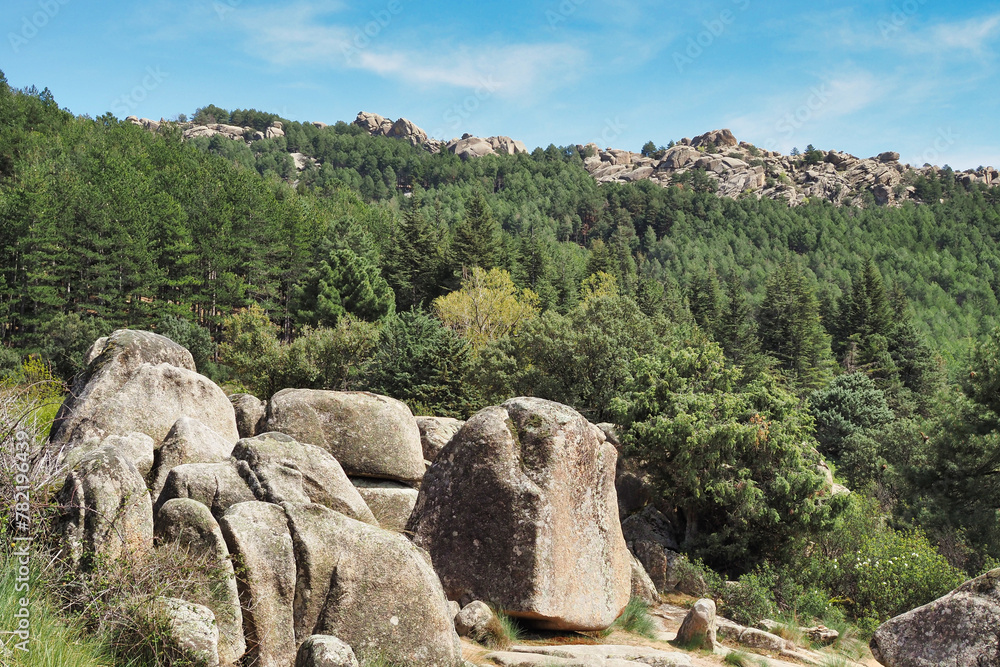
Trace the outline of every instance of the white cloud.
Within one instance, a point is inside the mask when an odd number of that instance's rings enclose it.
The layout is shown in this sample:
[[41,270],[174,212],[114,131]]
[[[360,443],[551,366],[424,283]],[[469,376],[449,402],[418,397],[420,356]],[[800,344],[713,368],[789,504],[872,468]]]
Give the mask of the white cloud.
[[394,23],[403,19],[387,10],[358,25],[330,22],[330,11],[320,12],[312,7],[301,5],[278,11],[241,10],[236,18],[246,35],[248,52],[273,64],[284,67],[301,65],[364,70],[380,76],[420,85],[443,85],[473,90],[485,89],[491,94],[506,96],[527,95],[542,87],[554,88],[572,80],[587,57],[582,50],[568,43],[460,44],[443,43],[423,44],[417,48],[400,45],[400,31]]
[[1000,33],[1000,13],[992,16],[973,19],[966,21],[935,26],[929,29],[929,41],[923,45],[929,50],[963,50],[978,54],[983,54]]

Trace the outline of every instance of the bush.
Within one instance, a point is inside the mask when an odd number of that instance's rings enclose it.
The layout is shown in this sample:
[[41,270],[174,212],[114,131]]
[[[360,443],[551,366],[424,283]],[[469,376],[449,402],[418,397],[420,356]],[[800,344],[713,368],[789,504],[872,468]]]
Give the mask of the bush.
[[846,554],[837,561],[836,566],[843,571],[843,586],[855,617],[859,619],[872,619],[875,625],[897,615],[931,601],[950,591],[967,579],[964,573],[950,565],[920,531],[906,533],[888,530],[885,534],[866,538],[855,555]]
[[110,334],[112,326],[98,317],[85,317],[75,313],[56,315],[41,327],[42,342],[41,349],[42,356],[52,364],[55,374],[69,382],[85,368],[84,357],[97,338]]
[[726,587],[722,601],[724,615],[738,623],[748,626],[753,626],[762,619],[774,616],[776,609],[771,591],[765,580],[757,573],[748,573],[741,576],[737,582]]
[[493,616],[486,625],[483,636],[475,638],[482,642],[488,647],[494,650],[503,650],[520,641],[523,636],[523,629],[516,619],[510,616],[498,607],[492,607]]

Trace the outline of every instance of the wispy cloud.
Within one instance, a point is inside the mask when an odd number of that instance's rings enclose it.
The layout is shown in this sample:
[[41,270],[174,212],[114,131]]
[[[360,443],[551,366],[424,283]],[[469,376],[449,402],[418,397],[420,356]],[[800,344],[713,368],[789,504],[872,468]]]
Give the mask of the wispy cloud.
[[572,80],[574,74],[586,60],[586,53],[572,44],[557,42],[492,44],[488,42],[471,44],[445,42],[423,43],[418,47],[406,46],[407,41],[395,15],[387,11],[376,18],[353,25],[327,11],[321,12],[310,6],[298,5],[294,9],[270,10],[241,10],[236,18],[245,34],[248,52],[274,65],[284,67],[303,65],[325,68],[364,70],[380,77],[393,78],[405,83],[424,86],[442,85],[467,89],[487,88],[493,93],[504,96],[518,96],[530,94],[539,87],[558,87]]
[[963,54],[981,57],[994,54],[993,48],[1000,37],[1000,13],[961,21],[910,28],[907,24],[898,35],[891,33],[887,34],[883,44],[889,48],[896,48],[910,55],[921,54],[947,57],[957,54]]

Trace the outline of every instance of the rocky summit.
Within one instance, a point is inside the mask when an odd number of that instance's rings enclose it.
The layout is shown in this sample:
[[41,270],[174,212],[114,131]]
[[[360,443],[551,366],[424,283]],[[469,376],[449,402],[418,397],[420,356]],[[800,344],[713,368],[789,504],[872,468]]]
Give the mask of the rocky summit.
[[[942,168],[927,164],[918,166],[901,163],[898,152],[888,151],[866,158],[835,150],[807,150],[804,154],[784,155],[737,139],[729,129],[718,129],[673,143],[669,147],[641,153],[589,143],[575,146],[583,157],[585,170],[599,183],[622,183],[648,181],[664,187],[696,187],[730,198],[746,196],[786,201],[793,206],[812,200],[825,200],[837,205],[862,207],[870,205],[897,206],[908,201],[919,201],[911,183],[916,176],[937,174]],[[449,140],[434,139],[406,117],[394,121],[375,113],[361,111],[352,123],[372,136],[400,139],[431,153],[447,151],[467,160],[493,155],[513,155],[529,152],[524,142],[505,136],[477,137],[467,133]],[[284,136],[282,122],[276,121],[264,131],[224,124],[194,125],[190,123],[180,124],[184,138],[220,136],[249,143]],[[988,165],[956,174],[959,181],[967,186],[977,183],[992,187],[1000,185],[1000,171]],[[296,151],[290,153],[297,171],[321,166],[316,160]],[[126,120],[155,132],[168,122],[130,116]],[[326,128],[326,123],[315,122],[315,127]]]

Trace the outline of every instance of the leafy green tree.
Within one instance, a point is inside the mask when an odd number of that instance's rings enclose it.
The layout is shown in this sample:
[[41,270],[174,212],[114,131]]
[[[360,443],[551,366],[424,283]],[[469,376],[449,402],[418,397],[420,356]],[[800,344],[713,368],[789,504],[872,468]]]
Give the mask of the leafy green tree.
[[288,387],[299,388],[329,389],[343,391],[368,387],[364,382],[374,361],[382,333],[379,324],[364,321],[348,313],[341,317],[333,327],[306,328],[290,343],[279,347],[279,354],[270,370],[271,382],[275,391]]
[[236,375],[248,390],[259,398],[268,399],[277,389],[273,370],[279,364],[282,354],[278,337],[280,330],[270,319],[265,311],[256,304],[252,304],[248,309],[229,316],[223,322],[223,340],[219,347],[219,351],[222,362],[232,368]]
[[634,380],[612,404],[616,423],[623,425],[622,438],[628,452],[636,458],[667,506],[676,507],[685,550],[717,567],[744,571],[764,557],[779,557],[794,540],[826,527],[842,506],[838,500],[820,497],[824,483],[810,449],[812,420],[800,407],[796,398],[766,377],[738,391],[739,370],[726,366],[722,350],[715,343],[697,347],[671,346],[656,356],[639,358],[633,374]]
[[433,301],[434,311],[444,324],[468,340],[474,349],[504,337],[517,334],[524,325],[538,314],[538,297],[529,289],[518,290],[508,272],[495,268],[488,271],[476,267],[469,278],[463,281],[461,289]]
[[391,289],[375,265],[348,249],[337,249],[306,275],[304,281],[291,290],[292,310],[296,321],[301,325],[320,326],[333,326],[346,314],[351,314],[365,320],[374,321],[391,315],[395,309],[394,296]]

